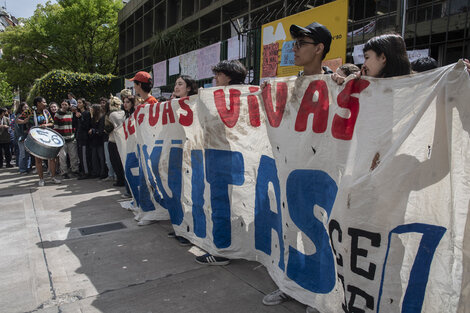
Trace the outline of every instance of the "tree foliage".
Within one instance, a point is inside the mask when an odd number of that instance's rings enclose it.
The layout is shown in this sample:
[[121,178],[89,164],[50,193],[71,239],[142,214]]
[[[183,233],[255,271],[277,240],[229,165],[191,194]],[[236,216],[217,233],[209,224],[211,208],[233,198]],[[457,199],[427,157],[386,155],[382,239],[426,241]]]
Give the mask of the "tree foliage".
[[3,50],[3,56],[0,60],[0,71],[6,72],[10,83],[23,89],[30,87],[35,79],[54,69],[62,69],[76,72],[97,73],[105,74],[117,72],[118,36],[117,15],[122,6],[122,1],[118,0],[58,0],[56,5],[48,2],[44,5],[39,5],[31,18],[22,20],[24,26],[8,27],[5,32],[0,34],[0,45]]
[[67,93],[70,92],[79,97],[98,104],[100,97],[104,97],[109,98],[111,91],[112,93],[111,82],[116,77],[110,74],[105,75],[99,74],[77,73],[59,70],[55,70],[46,74],[41,78],[36,80],[31,90],[27,99],[27,103],[31,103],[34,98],[38,96],[42,96],[49,102],[54,101],[59,103],[67,97]]
[[9,107],[12,105],[13,99],[13,89],[7,81],[7,77],[5,73],[0,72],[0,107]]

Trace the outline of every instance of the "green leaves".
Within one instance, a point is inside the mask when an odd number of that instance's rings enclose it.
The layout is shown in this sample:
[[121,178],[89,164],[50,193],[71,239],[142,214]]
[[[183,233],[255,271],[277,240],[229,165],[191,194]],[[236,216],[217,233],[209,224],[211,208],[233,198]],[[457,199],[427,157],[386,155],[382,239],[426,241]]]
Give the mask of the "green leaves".
[[35,79],[54,69],[59,69],[89,73],[117,73],[118,38],[117,15],[122,6],[122,2],[118,0],[59,0],[57,4],[46,3],[45,5],[38,5],[37,9],[32,17],[23,21],[24,27],[9,27],[5,32],[0,34],[0,45],[3,49],[4,54],[0,62],[0,71],[6,72],[11,84],[20,86],[22,90],[31,86]]
[[112,90],[110,85],[115,76],[109,74],[105,75],[98,74],[78,73],[59,70],[53,70],[42,77],[36,80],[29,94],[27,101],[29,103],[37,96],[42,96],[49,102],[53,101],[60,103],[63,99],[67,98],[67,93],[71,92],[78,97],[97,103],[100,97],[108,97]]
[[0,72],[0,107],[9,107],[12,105],[13,99],[13,89],[7,81],[7,77],[5,73]]

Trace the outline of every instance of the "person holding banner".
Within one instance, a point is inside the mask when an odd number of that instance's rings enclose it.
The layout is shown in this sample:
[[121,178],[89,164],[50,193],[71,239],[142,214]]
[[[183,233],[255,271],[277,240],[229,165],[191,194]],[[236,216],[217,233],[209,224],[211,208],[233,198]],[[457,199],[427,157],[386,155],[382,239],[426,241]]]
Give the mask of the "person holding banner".
[[[172,95],[171,99],[177,99],[186,97],[197,94],[198,90],[197,89],[197,85],[195,81],[191,76],[185,75],[180,75],[175,82],[174,91]],[[185,238],[181,236],[176,235],[175,231],[171,231],[173,232],[168,233],[168,237],[177,239],[181,246],[186,246],[191,245],[191,242]]]
[[[309,75],[332,74],[332,71],[327,67],[322,67],[322,61],[329,51],[332,40],[331,32],[323,25],[316,22],[314,22],[305,27],[292,24],[290,28],[290,32],[292,37],[295,41],[293,48],[294,54],[294,61],[296,66],[303,66],[304,69],[300,76]],[[262,301],[264,305],[272,306],[280,304],[291,299],[292,298],[279,289],[264,296]],[[262,84],[263,89],[267,84]],[[313,308],[307,308],[308,310]]]
[[136,92],[144,101],[141,105],[137,106],[138,109],[141,106],[145,106],[145,104],[153,104],[157,102],[156,98],[151,95],[152,81],[151,75],[148,73],[144,71],[140,71],[132,78],[129,80],[134,82],[134,89]]
[[[367,41],[363,48],[364,58],[364,64],[363,64],[360,72],[358,72],[356,77],[358,78],[362,75],[377,78],[386,78],[411,74],[411,65],[407,55],[405,42],[401,36],[396,34],[385,34],[374,37]],[[336,81],[339,85],[343,84],[345,78],[333,73],[332,79]]]
[[296,66],[304,66],[303,75],[330,74],[333,72],[327,67],[322,67],[322,61],[326,56],[330,49],[332,38],[330,31],[323,25],[316,22],[314,22],[304,28],[294,24],[290,26],[290,32],[293,39],[295,40],[293,48],[294,54],[294,61]]
[[180,76],[179,76],[175,83],[174,90],[172,95],[172,99],[175,99],[189,96],[197,94],[197,86],[195,80],[191,77],[187,75],[182,75]]
[[[244,81],[247,74],[247,70],[240,61],[236,60],[223,60],[213,67],[212,69],[217,87],[221,86],[225,86],[239,84],[244,84]],[[230,259],[223,257],[215,256],[211,254],[207,253],[203,255],[196,257],[195,260],[198,263],[204,265],[226,265],[230,263]]]

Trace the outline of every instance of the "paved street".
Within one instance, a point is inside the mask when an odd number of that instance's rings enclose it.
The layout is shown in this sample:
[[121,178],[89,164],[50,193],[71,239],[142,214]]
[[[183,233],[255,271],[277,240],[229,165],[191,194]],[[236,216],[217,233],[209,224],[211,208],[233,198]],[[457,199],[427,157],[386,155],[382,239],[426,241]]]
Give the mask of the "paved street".
[[[261,302],[263,295],[277,289],[263,266],[255,262],[236,260],[227,266],[205,266],[197,264],[193,257],[202,252],[195,247],[181,247],[175,239],[166,236],[172,228],[168,221],[141,227],[137,226],[132,213],[120,207],[121,189],[113,188],[111,182],[102,182],[98,180],[66,180],[60,185],[54,185],[47,179],[45,187],[37,188],[37,175],[19,176],[16,169],[0,169],[0,273],[0,313],[19,312],[61,313],[76,312],[136,313],[195,312],[213,313],[278,312],[305,312],[305,306],[295,301],[272,307],[264,306]],[[124,228],[89,234],[86,227],[103,224]]]

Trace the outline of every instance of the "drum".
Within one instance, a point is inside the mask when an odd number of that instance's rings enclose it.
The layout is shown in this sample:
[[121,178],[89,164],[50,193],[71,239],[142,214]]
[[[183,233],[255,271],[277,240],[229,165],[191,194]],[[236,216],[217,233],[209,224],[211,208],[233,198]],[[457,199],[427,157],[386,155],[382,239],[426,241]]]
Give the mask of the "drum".
[[52,159],[56,158],[60,150],[64,144],[64,140],[62,136],[57,132],[51,129],[38,127],[31,128],[27,137],[24,142],[26,150],[33,155],[39,158],[44,159]]

